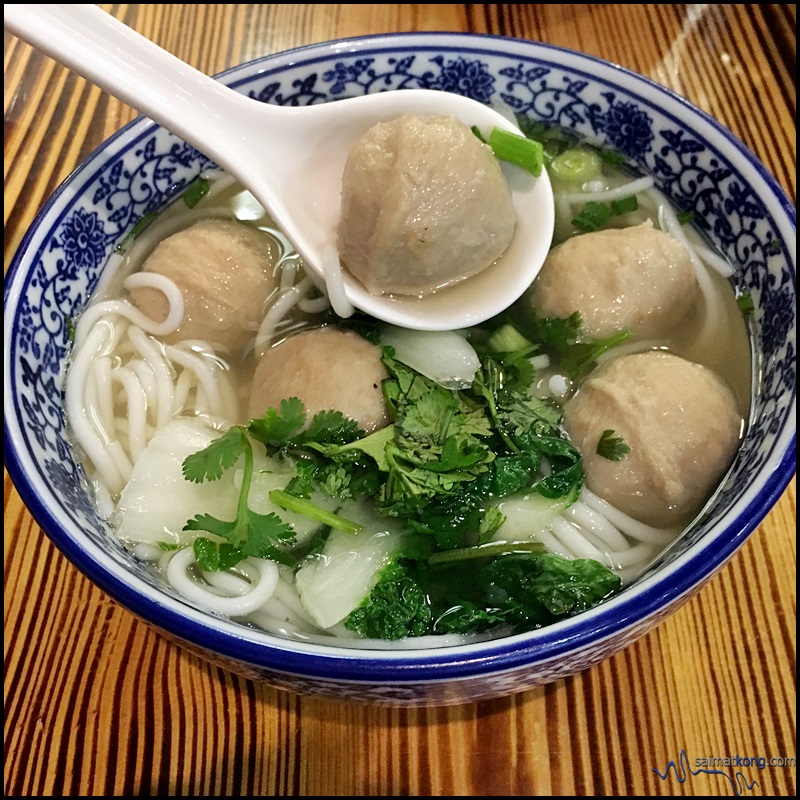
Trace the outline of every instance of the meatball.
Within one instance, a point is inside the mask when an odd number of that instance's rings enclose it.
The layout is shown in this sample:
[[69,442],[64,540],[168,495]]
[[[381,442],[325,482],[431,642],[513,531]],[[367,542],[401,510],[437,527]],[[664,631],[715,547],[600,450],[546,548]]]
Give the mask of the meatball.
[[[206,219],[172,235],[160,242],[145,262],[143,271],[162,274],[173,280],[182,292],[185,304],[185,319],[175,332],[163,338],[170,343],[190,339],[203,339],[232,352],[239,352],[255,334],[263,319],[266,303],[276,284],[273,272],[277,251],[263,233],[232,220]],[[131,299],[139,309],[156,320],[164,319],[169,311],[163,292],[153,288],[143,287],[131,291]]]
[[647,222],[637,226],[621,229],[609,229],[578,235],[553,248],[529,291],[529,301],[540,316],[566,318],[576,311],[580,312],[585,334],[596,337],[606,337],[621,330],[631,330],[639,339],[663,334],[682,320],[700,295],[689,251],[682,243]]
[[338,410],[346,417],[355,421],[364,432],[369,433],[386,426],[389,422],[380,383],[389,376],[381,360],[380,350],[356,333],[327,326],[297,333],[267,351],[257,365],[251,390],[248,414],[250,418],[260,417],[269,407],[279,408],[281,400],[297,397],[304,403],[308,420],[322,410]]
[[371,293],[421,296],[484,270],[500,257],[513,238],[517,220],[508,183],[490,147],[479,140],[467,126],[452,116],[422,117],[408,114],[370,128],[351,151],[344,169],[338,251],[345,266]]
[[[613,505],[640,521],[658,527],[687,524],[699,511],[730,465],[738,445],[742,423],[733,394],[720,378],[702,366],[663,351],[652,351],[615,358],[596,368],[581,385],[564,409],[564,425],[569,437],[582,454],[588,488]],[[596,454],[597,444],[605,430],[611,430],[630,447],[630,452],[617,462]]]

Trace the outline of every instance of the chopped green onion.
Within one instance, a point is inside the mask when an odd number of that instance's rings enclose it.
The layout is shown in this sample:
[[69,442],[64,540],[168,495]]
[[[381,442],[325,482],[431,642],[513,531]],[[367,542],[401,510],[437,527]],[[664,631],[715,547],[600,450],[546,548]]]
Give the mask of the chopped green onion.
[[550,165],[550,171],[552,176],[564,181],[579,183],[584,183],[598,177],[602,171],[602,162],[600,158],[595,152],[582,148],[571,148],[554,157]]
[[633,212],[638,209],[639,206],[637,197],[634,195],[630,195],[626,197],[611,201],[611,210],[617,215],[621,215]]
[[606,227],[614,216],[629,213],[638,209],[638,200],[636,196],[632,195],[613,201],[608,205],[595,201],[589,201],[572,221],[573,225],[580,230],[586,232],[594,232]]
[[593,232],[601,229],[607,226],[614,214],[610,207],[599,202],[593,201],[589,201],[572,221],[572,224],[577,228],[585,232]]
[[478,127],[473,125],[471,126],[471,130],[476,137],[483,143],[487,143],[487,141],[483,135]]
[[694,212],[689,211],[687,212],[679,212],[675,215],[680,225],[691,223],[694,219]]
[[736,301],[743,315],[748,316],[752,314],[755,308],[751,293],[743,293],[736,297]]
[[210,181],[198,176],[187,186],[182,195],[184,202],[188,208],[193,209],[210,190]]
[[363,526],[357,523],[353,522],[325,509],[310,501],[290,494],[282,490],[275,489],[269,492],[269,500],[281,509],[299,513],[342,532],[354,534],[362,530]]
[[497,158],[523,168],[535,176],[540,176],[543,165],[543,147],[541,143],[517,134],[497,128],[491,132],[488,142]]
[[158,215],[157,211],[152,211],[143,215],[133,226],[125,237],[116,247],[116,252],[121,254],[126,252],[136,238],[155,220]]
[[67,335],[70,342],[75,342],[76,327],[76,323],[74,318],[70,316],[65,316],[65,323]]
[[597,148],[597,152],[600,158],[607,164],[612,167],[620,167],[625,163],[625,158],[622,154],[615,150],[610,148]]
[[526,350],[533,347],[533,343],[521,334],[514,325],[510,323],[506,323],[492,333],[487,342],[488,349],[497,353],[511,353]]
[[524,541],[522,542],[494,542],[477,546],[443,551],[431,554],[428,560],[428,564],[439,564],[467,560],[489,558],[515,553],[543,553],[545,549],[543,543]]
[[768,247],[768,251],[770,255],[776,255],[782,252],[783,246],[783,242],[779,239],[774,239],[769,243]]

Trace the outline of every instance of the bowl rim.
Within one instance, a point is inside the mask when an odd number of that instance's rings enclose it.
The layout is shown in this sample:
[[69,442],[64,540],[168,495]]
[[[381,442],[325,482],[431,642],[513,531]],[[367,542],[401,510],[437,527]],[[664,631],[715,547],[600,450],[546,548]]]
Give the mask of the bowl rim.
[[[4,422],[5,465],[15,487],[35,520],[60,551],[101,589],[134,614],[179,638],[235,660],[291,675],[363,681],[415,682],[421,674],[437,667],[436,682],[544,664],[574,652],[575,644],[595,646],[634,628],[683,602],[720,570],[767,515],[791,481],[796,469],[796,430],[782,436],[783,448],[759,492],[741,508],[736,503],[727,513],[732,519],[723,529],[712,528],[663,572],[651,575],[594,608],[545,628],[479,643],[421,650],[404,649],[368,650],[287,640],[202,611],[157,591],[137,579],[123,581],[93,551],[93,544],[80,543],[41,499],[18,451],[11,394],[6,390]],[[567,67],[580,73],[589,63],[610,70],[636,85],[678,105],[723,137],[759,175],[796,229],[796,211],[787,194],[753,152],[726,127],[671,89],[626,68],[582,52],[544,43],[497,35],[444,32],[409,32],[393,34],[374,34],[310,44],[253,59],[214,76],[234,87],[253,78],[236,79],[242,70],[265,66],[259,73],[281,72],[294,65],[293,59],[327,61],[338,52],[357,53],[388,50],[461,49],[494,55],[493,43],[519,48],[530,57],[541,51],[578,62]],[[42,205],[14,255],[4,281],[4,300],[9,303],[37,227],[76,179],[114,143],[134,135],[147,135],[158,126],[140,115],[105,140],[76,167]],[[12,319],[4,315],[5,340],[10,343]],[[4,369],[5,387],[9,386],[9,358]]]

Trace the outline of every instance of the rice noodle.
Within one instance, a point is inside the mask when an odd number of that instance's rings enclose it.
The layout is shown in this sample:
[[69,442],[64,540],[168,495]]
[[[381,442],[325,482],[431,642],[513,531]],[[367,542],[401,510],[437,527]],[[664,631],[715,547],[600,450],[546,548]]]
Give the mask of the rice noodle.
[[337,315],[342,318],[348,318],[352,316],[355,310],[347,296],[338,252],[334,246],[327,244],[323,248],[321,256],[322,266],[327,292],[331,306]]
[[654,187],[654,179],[648,176],[633,180],[619,186],[600,191],[565,193],[559,195],[558,202],[565,205],[577,203],[598,202],[608,202],[644,192]]
[[157,336],[167,335],[175,331],[183,321],[184,313],[184,300],[182,294],[174,282],[165,276],[154,273],[136,273],[125,280],[125,288],[138,288],[145,287],[159,289],[165,294],[169,304],[169,310],[167,316],[162,322],[158,322],[147,316],[127,300],[108,300],[90,305],[81,315],[75,328],[75,346],[79,348],[89,331],[100,318],[113,314],[123,316],[149,334]]
[[699,257],[693,246],[686,236],[674,210],[662,193],[655,189],[651,189],[649,193],[652,199],[657,205],[659,223],[664,231],[668,233],[683,244],[689,253],[699,287],[702,293],[706,307],[703,327],[698,335],[699,339],[704,337],[717,328],[721,314],[721,301],[713,285],[706,267]]
[[618,530],[634,540],[661,546],[665,546],[673,541],[681,530],[676,528],[660,529],[639,522],[602,499],[584,486],[581,492],[580,500],[599,513],[609,522],[615,526]]
[[305,292],[311,288],[312,282],[310,278],[305,278],[299,284],[286,288],[271,305],[262,322],[255,339],[255,352],[260,357],[269,348],[279,324],[299,301]]
[[[169,583],[185,597],[205,609],[232,617],[243,617],[255,611],[268,601],[275,591],[279,576],[277,564],[273,561],[263,559],[249,558],[237,565],[242,569],[252,568],[254,572],[247,575],[248,579],[235,584],[235,594],[228,596],[221,596],[210,588],[210,584],[203,585],[189,573],[189,569],[195,564],[193,548],[187,547],[174,553],[166,568],[166,577]],[[234,585],[228,581],[226,586],[233,589]]]
[[[134,463],[156,431],[177,413],[186,410],[227,419],[237,419],[239,402],[226,374],[227,366],[206,342],[185,342],[178,345],[160,345],[140,328],[123,318],[114,319],[113,313],[98,319],[73,352],[70,379],[66,382],[65,401],[68,422],[75,442],[82,448],[92,469],[90,477],[104,497],[115,498],[129,478]],[[119,364],[112,368],[111,353]],[[193,408],[191,402],[191,391],[195,394]]]
[[89,383],[89,377],[93,361],[107,352],[109,340],[113,338],[113,331],[110,325],[102,324],[94,327],[85,337],[83,346],[74,352],[70,369],[70,380],[66,383],[65,398],[65,405],[68,422],[75,438],[98,473],[98,478],[107,488],[112,495],[120,492],[126,481],[126,477],[119,469],[109,450],[109,441],[107,432],[90,421],[90,417],[97,417],[91,413],[94,406],[84,407],[84,389]]

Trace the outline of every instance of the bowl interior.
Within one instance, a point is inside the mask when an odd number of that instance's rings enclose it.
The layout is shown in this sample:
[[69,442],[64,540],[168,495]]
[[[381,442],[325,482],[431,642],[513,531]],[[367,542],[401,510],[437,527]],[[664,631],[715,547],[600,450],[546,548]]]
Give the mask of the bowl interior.
[[[621,152],[631,167],[653,174],[660,189],[682,210],[693,212],[697,226],[737,267],[734,282],[753,297],[755,309],[751,319],[757,387],[747,436],[726,483],[701,521],[630,588],[593,612],[505,642],[463,646],[465,662],[493,656],[510,660],[513,647],[529,662],[546,661],[579,645],[601,652],[615,630],[632,630],[687,595],[724,564],[775,503],[794,472],[796,255],[795,210],[773,178],[730,132],[677,96],[643,78],[587,56],[539,44],[487,36],[408,34],[317,45],[255,61],[226,72],[219,79],[258,101],[290,105],[326,102],[365,93],[417,88],[459,92],[482,102],[502,104],[516,113],[565,127]],[[268,651],[325,654],[325,648],[293,645],[194,610],[163,586],[110,535],[83,488],[83,476],[66,437],[62,409],[62,374],[69,351],[71,320],[80,312],[101,279],[107,258],[137,219],[162,206],[211,164],[203,155],[149,121],[139,119],[112,137],[70,176],[41,211],[13,261],[5,286],[6,463],[19,492],[44,530],[78,567],[119,601],[152,622],[195,643],[259,664],[270,661]],[[372,662],[447,663],[453,653],[372,653]],[[346,658],[336,647],[329,653]]]

